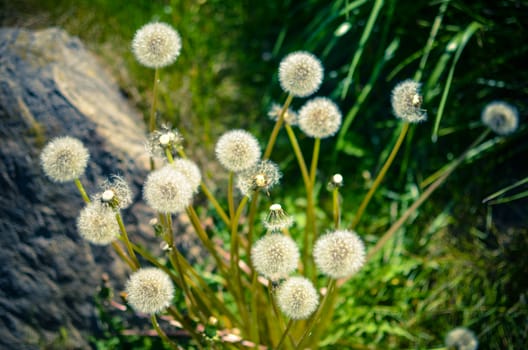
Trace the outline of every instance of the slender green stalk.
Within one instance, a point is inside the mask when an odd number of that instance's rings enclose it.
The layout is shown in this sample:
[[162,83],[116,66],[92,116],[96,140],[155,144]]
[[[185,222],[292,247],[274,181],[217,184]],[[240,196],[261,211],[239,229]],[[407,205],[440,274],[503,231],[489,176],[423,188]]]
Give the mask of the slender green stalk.
[[201,337],[200,335],[189,321],[188,319],[187,319],[182,315],[180,313],[172,304],[167,310],[172,317],[179,322],[182,326],[189,334],[195,341],[199,349],[203,348],[201,344]]
[[251,340],[256,344],[260,344],[259,325],[259,316],[258,303],[260,291],[260,286],[258,282],[258,274],[254,271],[252,276],[251,291],[252,289],[251,298]]
[[168,148],[170,147],[166,147],[164,148],[165,154],[169,163],[172,164],[174,161],[172,153],[170,149]]
[[112,246],[121,259],[133,270],[134,270],[136,265],[135,264],[126,254],[121,247],[115,240],[113,243],[112,241]]
[[355,229],[372,197],[386,174],[388,170],[395,158],[404,140],[410,125],[409,123],[405,123],[402,128],[399,136],[392,150],[380,171],[377,176],[368,192],[362,201],[351,225],[350,224],[351,229]]
[[126,247],[131,260],[134,264],[133,270],[136,271],[140,266],[139,262],[135,254],[132,246],[130,241],[128,237],[127,231],[125,227],[120,213],[117,211],[115,215],[116,219],[118,223],[119,227],[123,240],[124,243]]
[[81,195],[84,202],[86,203],[90,203],[90,200],[80,180],[78,178],[74,180],[74,181]]
[[281,127],[284,122],[284,115],[288,109],[289,105],[290,105],[294,95],[289,94],[281,110],[280,114],[270,135],[266,149],[262,158],[264,160],[268,160],[271,155],[274,146],[279,132]]
[[156,315],[151,315],[151,322],[154,328],[162,340],[172,348],[172,349],[177,350],[181,350],[179,346],[171,340],[170,340],[166,334],[160,327],[158,323]]
[[294,322],[294,320],[292,319],[290,319],[282,335],[276,348],[274,349],[278,350],[281,348],[284,343],[289,332]]
[[337,187],[332,190],[333,206],[333,210],[334,228],[337,229],[340,227],[340,221],[341,215],[340,208],[339,191],[338,187]]
[[312,188],[314,187],[315,183],[318,161],[320,151],[320,147],[321,139],[319,138],[315,138],[314,144],[313,153],[310,170],[310,181]]
[[234,218],[235,211],[234,206],[234,192],[233,194],[234,172],[232,171],[229,172],[228,187],[228,194],[227,192],[228,201],[229,215],[231,220],[235,219]]
[[310,319],[306,327],[306,329],[299,341],[297,345],[296,349],[304,349],[306,344],[309,340],[309,336],[314,328],[319,322],[324,314],[323,312],[327,307],[328,301],[332,299],[331,295],[333,294],[336,286],[336,279],[330,279],[327,289],[327,291],[322,300],[316,312]]
[[[247,237],[246,256],[249,257],[251,256],[251,252],[253,240],[254,225],[256,214],[258,207],[258,196],[259,192],[254,190],[248,216],[248,232]],[[252,266],[251,259],[247,259],[251,268]],[[252,274],[256,274],[256,273],[252,268]]]

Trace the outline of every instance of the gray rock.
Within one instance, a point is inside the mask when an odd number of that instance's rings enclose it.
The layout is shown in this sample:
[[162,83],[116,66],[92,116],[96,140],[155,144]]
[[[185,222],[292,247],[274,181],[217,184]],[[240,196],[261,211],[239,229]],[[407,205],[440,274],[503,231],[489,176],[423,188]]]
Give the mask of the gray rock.
[[[68,348],[73,349],[89,348],[88,336],[97,334],[97,320],[93,299],[101,280],[102,272],[108,272],[118,287],[122,285],[129,271],[110,248],[91,246],[80,238],[76,230],[75,220],[83,204],[74,183],[55,184],[44,176],[39,163],[39,153],[49,139],[56,136],[69,135],[81,139],[90,151],[91,159],[85,176],[81,179],[90,194],[106,176],[119,172],[128,180],[136,194],[135,204],[123,213],[130,236],[155,245],[148,222],[153,213],[139,200],[149,158],[144,149],[145,132],[139,113],[129,106],[114,81],[77,39],[56,28],[36,31],[6,28],[0,30],[0,326],[0,349]],[[66,344],[53,346],[64,330],[67,334]]]

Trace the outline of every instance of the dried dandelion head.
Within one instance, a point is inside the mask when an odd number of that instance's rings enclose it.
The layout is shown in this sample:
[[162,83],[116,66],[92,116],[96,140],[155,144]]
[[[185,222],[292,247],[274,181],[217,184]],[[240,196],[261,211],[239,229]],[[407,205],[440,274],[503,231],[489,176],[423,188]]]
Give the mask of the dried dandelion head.
[[284,314],[290,318],[296,320],[307,319],[317,308],[319,301],[318,295],[311,281],[303,277],[291,277],[280,285],[277,291],[277,304]]
[[169,164],[161,168],[150,173],[145,182],[143,195],[148,205],[159,212],[166,213],[175,213],[182,212],[185,208],[191,204],[194,190],[186,176]]
[[80,140],[67,136],[65,137],[58,137],[51,140],[44,148],[40,156],[41,165],[45,173],[52,181],[61,183],[76,180],[85,172],[89,157],[89,153]]
[[237,177],[237,186],[243,195],[250,197],[253,192],[258,191],[263,191],[267,193],[272,187],[278,183],[282,175],[277,165],[271,161],[267,160],[259,162],[252,167],[239,173]]
[[457,327],[449,332],[446,337],[445,342],[446,347],[450,349],[457,350],[476,350],[478,347],[478,340],[474,333],[470,330],[466,328],[462,327]]
[[128,207],[132,202],[132,192],[128,184],[124,178],[118,175],[112,175],[101,184],[102,192],[95,196],[94,201],[99,200],[115,209],[124,209]]
[[421,108],[423,100],[423,98],[420,92],[420,84],[410,79],[408,79],[396,85],[392,91],[391,101],[393,112],[398,118],[410,123],[420,122],[426,120],[427,116],[426,111]]
[[132,51],[138,62],[147,67],[152,68],[159,68],[167,66],[173,63],[179,55],[181,50],[181,38],[178,32],[169,25],[165,23],[156,22],[147,24],[142,27],[136,32],[132,42]]
[[496,133],[500,135],[507,135],[513,133],[518,128],[518,110],[513,106],[501,101],[494,101],[487,105],[482,112],[481,118],[483,123]]
[[199,187],[202,179],[200,170],[196,164],[197,163],[187,159],[179,158],[175,159],[172,165],[175,169],[185,175],[190,185],[193,189],[194,193],[198,192]]
[[281,205],[277,203],[270,205],[268,214],[265,221],[264,220],[264,225],[269,231],[274,232],[279,232],[292,226],[293,224],[293,218],[285,212]]
[[146,146],[147,150],[151,156],[165,158],[165,150],[168,150],[172,153],[173,150],[177,150],[181,148],[183,141],[183,137],[177,129],[173,128],[166,124],[163,124],[159,130],[156,130],[149,134],[148,140]]
[[268,234],[256,242],[251,249],[251,260],[256,270],[262,275],[270,280],[275,281],[286,277],[297,268],[300,254],[297,245],[290,237],[280,234]]
[[279,81],[282,89],[296,97],[306,97],[316,92],[319,88],[322,82],[323,76],[323,67],[319,59],[314,55],[308,52],[299,51],[291,53],[284,57],[279,66]]
[[108,245],[119,237],[119,227],[116,220],[115,211],[110,207],[104,204],[100,201],[94,201],[87,204],[81,211],[77,220],[77,228],[80,235],[92,244],[101,245]]
[[342,115],[336,104],[328,98],[318,97],[306,102],[304,106],[299,111],[298,123],[301,130],[308,136],[316,138],[326,138],[334,135],[339,129],[341,125]]
[[142,268],[132,274],[126,284],[126,290],[129,304],[137,311],[149,314],[159,313],[171,305],[172,299],[174,295],[174,287],[170,278],[163,270],[156,268]]
[[[288,108],[285,112],[283,118],[284,122],[290,125],[297,125],[298,121],[298,114],[291,109],[292,108]],[[278,120],[282,111],[282,106],[276,103],[273,103],[270,108],[268,112],[268,115],[271,120],[276,121]]]
[[244,130],[233,130],[223,134],[216,143],[215,150],[216,156],[220,163],[228,170],[235,172],[239,172],[248,169],[257,163],[261,155],[261,150],[257,140],[252,134]]

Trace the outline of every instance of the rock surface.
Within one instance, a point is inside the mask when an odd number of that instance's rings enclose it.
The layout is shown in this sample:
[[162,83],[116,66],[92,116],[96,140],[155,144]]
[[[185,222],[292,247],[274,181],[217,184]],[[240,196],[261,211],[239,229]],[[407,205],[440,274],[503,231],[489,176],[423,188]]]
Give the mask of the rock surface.
[[[78,40],[55,28],[38,31],[6,28],[0,30],[0,186],[2,193],[0,197],[0,349],[37,349],[46,348],[79,349],[89,348],[88,337],[98,331],[93,299],[101,280],[102,272],[108,272],[121,287],[128,271],[110,248],[91,246],[80,238],[76,230],[75,220],[83,204],[74,183],[56,184],[44,176],[39,163],[39,154],[46,142],[55,136],[68,135],[81,139],[90,151],[91,159],[85,176],[81,179],[88,193],[93,193],[104,178],[117,172],[124,175],[134,189],[137,203],[127,210],[124,215],[130,235],[150,240],[148,222],[152,214],[139,199],[149,160],[144,150],[145,133],[139,113],[129,106],[113,80]],[[66,341],[58,342],[61,332]]]

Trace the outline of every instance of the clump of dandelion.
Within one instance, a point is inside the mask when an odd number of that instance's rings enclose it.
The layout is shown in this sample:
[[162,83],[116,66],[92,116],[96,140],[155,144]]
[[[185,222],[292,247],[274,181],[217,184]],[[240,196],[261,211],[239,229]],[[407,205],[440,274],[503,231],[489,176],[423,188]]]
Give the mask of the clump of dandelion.
[[234,172],[238,172],[249,168],[256,164],[260,158],[261,154],[261,150],[257,140],[252,134],[244,130],[233,130],[223,134],[216,143],[215,150],[216,156],[220,163],[227,169]]
[[297,245],[290,237],[275,233],[276,234],[269,234],[258,240],[253,246],[251,250],[251,260],[257,272],[270,280],[275,281],[286,277],[297,268],[299,257],[299,251]]
[[392,91],[391,101],[393,112],[398,118],[410,123],[420,122],[426,120],[427,116],[426,111],[421,108],[423,100],[423,98],[420,92],[420,84],[410,79],[408,79],[396,85]]
[[161,126],[160,130],[156,130],[149,134],[148,140],[146,146],[147,150],[151,156],[161,157],[165,157],[165,150],[169,150],[172,154],[172,150],[177,150],[182,146],[183,138],[178,130],[172,128],[165,124]]
[[175,169],[183,174],[187,179],[195,194],[197,192],[200,185],[202,179],[200,170],[196,164],[197,163],[187,159],[179,158],[175,159],[172,165]]
[[342,115],[336,104],[328,98],[318,97],[308,101],[299,111],[298,121],[300,129],[308,136],[316,138],[326,138],[334,135],[339,129],[341,125]]
[[165,23],[156,22],[147,24],[142,27],[136,32],[132,42],[132,51],[138,62],[147,67],[152,68],[159,68],[167,66],[173,63],[179,55],[181,50],[181,38],[178,32],[169,25]]
[[160,312],[167,308],[171,304],[174,293],[174,286],[169,276],[163,270],[156,268],[142,268],[132,274],[126,284],[126,290],[129,304],[137,311],[149,314],[152,314]]
[[252,167],[239,173],[237,177],[237,186],[243,195],[250,197],[252,193],[259,190],[267,193],[272,187],[278,183],[282,175],[277,165],[271,161],[267,160],[259,162]]
[[474,333],[470,330],[466,328],[462,327],[457,327],[450,331],[447,335],[445,340],[445,344],[449,349],[460,350],[476,350],[478,347],[478,340]]
[[319,88],[322,82],[323,76],[323,67],[319,59],[314,55],[308,52],[298,51],[289,54],[282,59],[279,66],[279,81],[282,89],[296,97],[306,97],[316,92]]
[[268,214],[265,221],[264,220],[264,225],[269,231],[274,232],[279,232],[284,229],[290,228],[293,224],[293,218],[285,212],[281,205],[277,203],[270,205]]
[[350,276],[359,271],[365,262],[365,248],[363,242],[355,232],[347,230],[334,230],[322,236],[316,241],[313,253],[315,262],[319,270],[324,274],[332,278],[336,279]]
[[114,210],[100,201],[94,201],[87,204],[81,211],[77,220],[77,228],[80,235],[89,242],[98,245],[108,245],[119,237],[119,227],[116,219]]
[[95,196],[94,200],[99,200],[115,209],[124,209],[128,207],[132,202],[132,192],[128,184],[124,178],[118,175],[112,175],[104,181],[101,185],[102,192]]
[[77,179],[85,172],[89,157],[89,153],[80,140],[67,136],[65,137],[57,137],[50,141],[44,148],[40,156],[41,165],[46,175],[55,182],[63,183]]
[[481,117],[483,123],[493,131],[500,135],[507,135],[512,133],[518,128],[518,112],[515,107],[507,103],[500,101],[495,101],[490,103],[483,109]]
[[169,164],[161,168],[150,173],[145,182],[143,195],[148,205],[159,212],[166,213],[177,213],[182,211],[191,204],[193,194],[194,190],[186,176]]
[[[291,109],[292,108],[288,108],[285,112],[283,118],[284,122],[290,125],[297,125],[298,121],[298,114]],[[273,103],[270,108],[268,112],[268,115],[271,120],[276,121],[278,120],[282,111],[282,106],[276,103]]]
[[277,303],[279,307],[285,315],[294,320],[307,319],[317,308],[319,301],[318,295],[311,281],[303,277],[291,277],[280,285],[277,291]]

